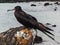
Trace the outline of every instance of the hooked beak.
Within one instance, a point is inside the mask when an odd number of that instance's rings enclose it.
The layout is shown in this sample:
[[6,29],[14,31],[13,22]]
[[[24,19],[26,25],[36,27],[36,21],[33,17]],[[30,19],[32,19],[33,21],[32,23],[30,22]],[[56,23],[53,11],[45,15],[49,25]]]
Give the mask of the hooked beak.
[[12,11],[16,9],[10,9],[6,11]]

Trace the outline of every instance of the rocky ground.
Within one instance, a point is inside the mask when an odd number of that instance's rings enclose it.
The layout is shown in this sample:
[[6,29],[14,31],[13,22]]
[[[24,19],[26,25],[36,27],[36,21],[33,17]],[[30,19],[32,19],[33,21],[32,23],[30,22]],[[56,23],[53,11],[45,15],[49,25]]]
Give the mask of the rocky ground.
[[18,33],[16,32],[21,30],[25,28],[23,27],[15,27],[17,28],[12,28],[2,33],[0,33],[0,45],[17,45],[15,44],[19,41],[16,40],[15,34]]

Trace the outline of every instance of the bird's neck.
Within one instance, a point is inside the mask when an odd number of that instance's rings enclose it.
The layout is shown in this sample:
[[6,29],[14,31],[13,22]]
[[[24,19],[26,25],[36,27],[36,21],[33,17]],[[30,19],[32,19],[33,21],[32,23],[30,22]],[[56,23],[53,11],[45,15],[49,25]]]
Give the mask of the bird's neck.
[[22,12],[22,10],[15,10],[15,12]]

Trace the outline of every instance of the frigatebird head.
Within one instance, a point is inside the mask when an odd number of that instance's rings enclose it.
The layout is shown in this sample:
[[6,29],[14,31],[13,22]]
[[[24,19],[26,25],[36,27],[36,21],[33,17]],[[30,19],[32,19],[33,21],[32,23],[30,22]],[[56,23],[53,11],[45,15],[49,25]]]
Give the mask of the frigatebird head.
[[12,10],[18,11],[22,11],[22,8],[20,6],[16,6],[14,9],[6,10],[9,11],[14,11]]
[[13,9],[16,11],[22,11],[22,8],[19,6],[17,6]]

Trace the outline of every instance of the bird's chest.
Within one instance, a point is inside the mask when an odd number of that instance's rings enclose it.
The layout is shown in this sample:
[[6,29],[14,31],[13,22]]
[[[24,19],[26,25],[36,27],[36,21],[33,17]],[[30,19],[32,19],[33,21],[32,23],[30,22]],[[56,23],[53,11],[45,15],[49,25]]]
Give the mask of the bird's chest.
[[27,27],[31,27],[30,22],[22,18],[18,17],[16,17],[17,21]]
[[21,23],[24,23],[26,21],[22,18],[18,17],[16,17],[17,21]]

